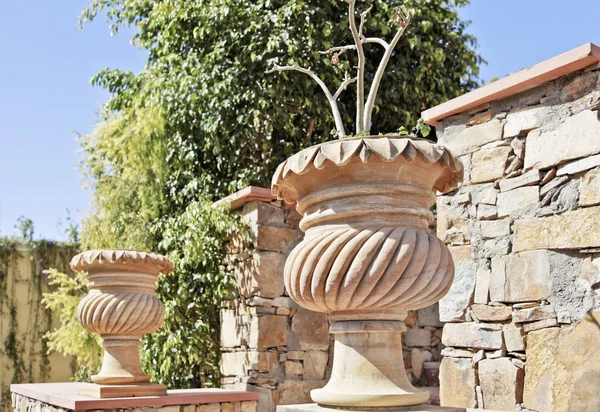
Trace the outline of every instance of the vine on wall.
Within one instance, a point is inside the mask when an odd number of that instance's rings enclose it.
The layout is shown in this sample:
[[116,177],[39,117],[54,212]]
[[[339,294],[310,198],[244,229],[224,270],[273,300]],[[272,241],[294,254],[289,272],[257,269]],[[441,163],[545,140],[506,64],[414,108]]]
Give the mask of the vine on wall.
[[71,257],[78,252],[78,244],[73,242],[56,242],[44,240],[33,240],[33,224],[27,219],[23,219],[19,222],[22,233],[20,238],[0,237],[0,410],[7,410],[11,404],[9,387],[11,383],[36,382],[44,382],[50,377],[50,369],[47,341],[44,336],[52,327],[52,312],[42,305],[42,294],[50,290],[45,272],[46,268],[56,268],[66,272]]

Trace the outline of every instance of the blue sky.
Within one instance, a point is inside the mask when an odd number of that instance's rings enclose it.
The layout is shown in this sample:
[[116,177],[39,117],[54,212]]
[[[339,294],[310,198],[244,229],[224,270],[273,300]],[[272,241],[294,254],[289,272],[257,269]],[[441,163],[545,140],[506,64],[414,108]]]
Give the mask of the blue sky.
[[[55,2],[37,0],[26,2],[0,0],[0,185],[0,235],[14,234],[14,226],[18,217],[23,215],[34,220],[36,238],[65,239],[58,221],[65,223],[68,208],[76,220],[89,211],[90,193],[82,189],[82,180],[77,166],[81,158],[75,138],[78,133],[87,134],[97,120],[96,110],[108,97],[105,92],[90,85],[89,79],[104,66],[140,71],[145,63],[145,54],[128,44],[130,33],[124,32],[112,38],[102,18],[81,31],[76,30],[77,18],[87,1],[62,0]],[[523,67],[527,67],[588,42],[600,43],[600,8],[596,0],[572,0],[568,2],[557,0],[472,0],[472,4],[461,12],[463,18],[473,21],[469,31],[478,38],[480,53],[489,63],[481,69],[481,78],[486,80],[493,76],[502,77]]]

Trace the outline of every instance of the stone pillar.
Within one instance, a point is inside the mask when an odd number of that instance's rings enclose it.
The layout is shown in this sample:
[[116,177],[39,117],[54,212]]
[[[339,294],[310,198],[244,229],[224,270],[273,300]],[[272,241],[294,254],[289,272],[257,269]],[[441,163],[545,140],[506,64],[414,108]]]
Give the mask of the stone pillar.
[[[512,411],[522,409],[559,412],[579,410],[600,410],[600,391],[590,389],[590,382],[597,382],[600,365],[600,351],[589,349],[600,336],[594,312],[600,309],[600,68],[597,64],[576,70],[600,58],[600,54],[590,54],[588,45],[522,72],[431,110],[436,115],[438,141],[458,154],[468,170],[459,190],[437,197],[438,235],[450,248],[456,263],[455,281],[447,296],[440,301],[440,320],[445,323],[442,341],[446,346],[440,372],[442,405],[448,405]],[[500,85],[511,85],[512,94],[505,91],[501,99],[493,98]],[[479,99],[480,106],[459,111],[455,105],[469,104],[474,99]],[[439,114],[445,110],[456,115]],[[528,76],[542,77],[545,82]],[[534,80],[539,86],[530,88]]]
[[[294,209],[285,208],[270,195],[270,190],[251,187],[233,196],[232,205],[250,227],[254,236],[253,245],[238,244],[234,263],[236,279],[235,293],[222,303],[221,318],[221,371],[224,376],[222,383],[223,388],[242,389],[259,393],[258,410],[262,412],[274,412],[276,405],[310,402],[310,390],[322,387],[328,374],[332,346],[329,339],[327,316],[300,308],[289,297],[284,289],[283,268],[288,252],[302,239],[303,234],[298,228],[299,217]],[[257,201],[257,193],[263,194]]]

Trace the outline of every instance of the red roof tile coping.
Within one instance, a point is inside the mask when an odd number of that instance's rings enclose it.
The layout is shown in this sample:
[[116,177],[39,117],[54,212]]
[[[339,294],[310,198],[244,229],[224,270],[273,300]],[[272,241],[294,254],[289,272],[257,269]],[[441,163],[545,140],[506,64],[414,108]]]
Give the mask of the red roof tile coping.
[[425,123],[432,125],[445,118],[479,106],[483,104],[519,93],[583,68],[600,61],[600,48],[591,42],[579,47],[508,76],[422,112],[422,117]]
[[266,188],[251,186],[249,186],[222,199],[214,203],[217,204],[223,202],[230,202],[231,206],[231,210],[235,210],[241,207],[246,203],[252,201],[259,200],[257,201],[269,202],[277,200],[277,197],[272,195],[271,190]]
[[68,383],[13,384],[10,388],[11,392],[55,406],[76,411],[80,411],[96,409],[116,409],[140,407],[160,407],[172,405],[192,405],[212,403],[238,402],[243,401],[258,401],[258,392],[234,391],[219,389],[201,389],[169,390],[167,396],[159,396],[99,399],[78,395],[77,391],[79,383],[73,382]]

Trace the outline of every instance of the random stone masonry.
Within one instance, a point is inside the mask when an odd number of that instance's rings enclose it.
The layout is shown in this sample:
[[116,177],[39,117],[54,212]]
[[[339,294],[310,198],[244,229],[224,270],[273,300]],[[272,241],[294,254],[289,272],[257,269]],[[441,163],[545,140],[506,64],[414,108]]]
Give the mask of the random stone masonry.
[[[324,386],[330,376],[333,348],[329,333],[329,322],[326,314],[309,311],[300,307],[288,297],[284,287],[283,270],[287,254],[304,236],[298,228],[300,217],[294,209],[287,209],[277,202],[252,201],[246,203],[238,211],[253,232],[253,244],[249,246],[241,241],[233,241],[234,261],[236,280],[236,292],[222,303],[221,318],[221,356],[222,387],[226,389],[243,389],[259,393],[258,412],[274,412],[277,405],[311,403],[310,390]],[[431,387],[433,403],[440,403],[437,393],[439,368],[442,348],[442,324],[439,319],[438,306],[434,305],[409,314],[405,322],[409,329],[403,336],[405,366],[415,385]]]
[[439,195],[437,205],[437,234],[450,247],[456,264],[455,280],[449,293],[440,303],[440,320],[447,323],[443,330],[443,359],[440,372],[442,405],[501,410],[562,411],[600,411],[600,352],[597,348],[600,335],[600,311],[600,287],[600,66],[594,65],[524,92],[445,119],[437,127],[439,141],[460,156],[466,171],[463,185],[454,192]]

